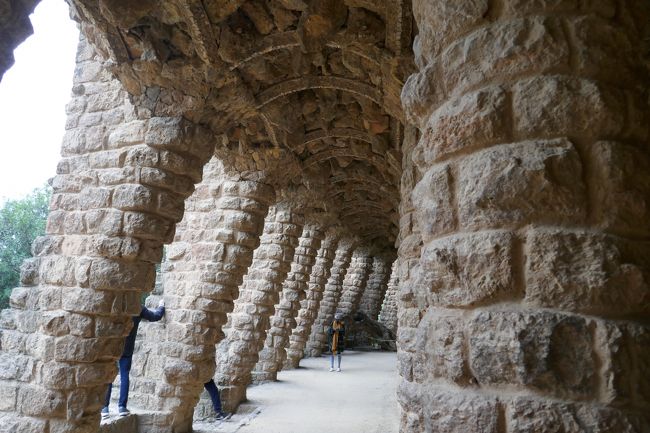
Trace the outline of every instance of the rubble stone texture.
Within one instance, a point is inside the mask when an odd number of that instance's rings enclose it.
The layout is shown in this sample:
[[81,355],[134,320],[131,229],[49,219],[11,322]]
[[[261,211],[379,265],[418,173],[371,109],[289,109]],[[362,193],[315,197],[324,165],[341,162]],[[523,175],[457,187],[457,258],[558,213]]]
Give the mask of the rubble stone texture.
[[330,230],[326,235],[322,242],[316,258],[316,262],[312,267],[308,287],[305,298],[300,303],[301,307],[296,318],[296,326],[290,335],[288,347],[286,347],[286,361],[283,367],[286,369],[298,368],[300,361],[304,356],[305,348],[313,326],[317,318],[327,281],[329,280],[340,236],[340,233]]
[[366,289],[369,276],[372,271],[373,262],[373,258],[368,250],[364,248],[358,248],[353,255],[347,272],[342,285],[342,293],[336,311],[341,313],[347,320],[353,312],[358,311],[361,300],[363,294]]
[[131,325],[130,317],[140,312],[140,295],[154,288],[155,264],[161,260],[163,243],[171,242],[175,225],[183,216],[184,202],[201,178],[201,168],[210,156],[212,147],[206,130],[181,118],[152,116],[152,112],[132,106],[119,83],[105,70],[86,41],[82,40],[79,47],[72,100],[67,107],[68,117],[62,151],[63,156],[52,184],[53,192],[45,235],[33,243],[34,257],[22,266],[21,287],[13,290],[10,309],[2,311],[2,351],[0,355],[3,401],[0,424],[5,431],[63,431],[68,428],[80,433],[96,431],[106,386],[116,375],[116,363]]
[[372,271],[368,278],[367,284],[360,301],[359,310],[363,312],[370,318],[374,320],[378,319],[382,305],[388,286],[388,281],[390,276],[391,264],[388,257],[376,256],[373,259]]
[[257,383],[275,381],[277,377],[277,372],[281,370],[286,358],[286,353],[285,349],[288,345],[290,336],[297,323],[296,318],[301,306],[300,302],[306,298],[309,280],[319,247],[324,236],[323,232],[312,223],[304,226],[303,232],[295,251],[291,269],[283,285],[280,303],[275,306],[275,314],[271,319],[264,347],[259,354],[259,360],[253,372],[253,381]]
[[417,264],[400,273],[399,371],[402,377],[399,393],[402,409],[402,432],[647,431],[650,425],[647,375],[642,372],[649,359],[647,322],[639,319],[650,312],[648,277],[648,166],[641,167],[648,159],[648,70],[641,57],[645,37],[640,23],[650,19],[648,2],[526,2],[507,0],[499,2],[415,0],[412,4],[419,31],[415,51],[419,72],[410,77],[401,95],[408,116],[423,133],[412,154],[421,177],[410,194],[416,217],[403,226],[404,234],[419,233],[423,244]]
[[340,239],[331,269],[330,276],[326,285],[320,305],[318,314],[313,326],[311,332],[305,351],[305,356],[320,356],[327,344],[328,337],[327,332],[329,325],[332,321],[341,297],[343,289],[343,282],[348,270],[357,243],[356,239],[348,238]]
[[212,378],[215,370],[215,346],[223,339],[222,326],[227,322],[227,314],[233,310],[233,300],[238,296],[240,284],[253,259],[253,252],[259,244],[269,206],[274,201],[275,195],[273,188],[267,184],[234,178],[225,174],[218,160],[214,157],[204,168],[204,179],[186,203],[184,218],[178,226],[174,241],[168,249],[162,272],[163,282],[162,287],[167,306],[164,328],[155,327],[144,334],[144,341],[149,347],[140,349],[135,357],[137,369],[132,374],[136,379],[136,386],[130,398],[132,406],[154,410],[155,415],[142,415],[137,418],[142,429],[150,429],[157,424],[164,423],[180,431],[191,429],[193,409],[203,388],[203,384]]
[[0,0],[0,81],[5,73],[14,63],[13,50],[28,37],[34,32],[30,21],[29,16],[33,11],[38,2],[35,0]]
[[275,305],[279,302],[283,284],[290,270],[296,248],[303,229],[304,217],[283,203],[278,203],[270,208],[265,221],[263,233],[260,240],[260,245],[253,254],[253,261],[241,287],[231,317],[231,325],[228,336],[218,347],[215,381],[220,387],[221,400],[225,410],[232,411],[246,396],[246,388],[251,382],[252,371],[259,358],[259,353],[264,346],[267,331],[270,327],[270,319],[274,312]]
[[[300,219],[270,223],[257,248],[264,210],[292,190],[304,196],[291,206],[307,213],[334,213],[344,237],[332,239],[313,267],[309,290],[290,343],[288,364],[296,365],[308,332],[305,354],[319,356],[328,339],[324,332],[338,305],[353,250],[360,246],[378,256],[398,254],[392,277],[399,315],[387,295],[381,321],[397,321],[401,432],[647,432],[650,428],[649,353],[650,197],[648,28],[650,5],[646,0],[227,0],[177,1],[68,0],[72,17],[79,22],[82,35],[46,235],[33,243],[34,257],[23,264],[20,286],[11,293],[11,308],[0,312],[0,432],[90,433],[98,430],[100,404],[142,294],[151,290],[165,244],[170,244],[162,295],[170,303],[166,322],[144,327],[135,357],[132,397],[141,433],[187,433],[202,381],[212,375],[214,350],[236,297],[218,376],[228,408],[243,398],[303,227]],[[0,0],[0,75],[12,64],[12,49],[27,36],[33,1]],[[271,219],[290,215],[274,208]]]
[[396,259],[392,265],[386,293],[384,298],[379,317],[379,322],[395,333],[397,331],[398,313],[398,301],[397,297],[399,280],[398,279],[397,272],[398,264]]

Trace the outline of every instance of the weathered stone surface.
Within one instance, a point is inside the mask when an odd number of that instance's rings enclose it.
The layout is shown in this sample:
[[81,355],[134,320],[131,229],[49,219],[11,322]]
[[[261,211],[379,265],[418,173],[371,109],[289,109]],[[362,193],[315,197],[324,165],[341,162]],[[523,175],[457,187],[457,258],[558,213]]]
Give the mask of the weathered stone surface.
[[583,318],[543,312],[481,312],[476,314],[468,325],[469,363],[471,372],[480,385],[516,385],[533,388],[559,398],[584,398],[594,394],[596,390],[597,370],[597,362],[593,353],[593,336],[588,322]]
[[605,314],[614,310],[618,314],[646,314],[650,306],[650,291],[648,270],[648,253],[650,246],[647,242],[633,243],[602,234],[595,234],[588,232],[565,232],[558,230],[533,230],[527,235],[526,246],[528,252],[526,264],[526,302],[530,305],[546,307],[558,307],[564,310],[595,314]]
[[486,232],[473,234],[447,237],[430,242],[423,247],[420,260],[420,272],[414,282],[430,300],[431,305],[447,307],[451,306],[462,307],[518,296],[518,289],[514,280],[514,250],[515,239],[510,232]]
[[464,228],[496,228],[533,222],[537,224],[557,224],[573,221],[579,222],[585,220],[587,203],[586,190],[582,176],[583,167],[579,155],[570,141],[562,139],[557,140],[527,142],[504,146],[473,154],[462,165],[457,182],[459,190],[458,195],[464,198],[459,203],[459,223]]

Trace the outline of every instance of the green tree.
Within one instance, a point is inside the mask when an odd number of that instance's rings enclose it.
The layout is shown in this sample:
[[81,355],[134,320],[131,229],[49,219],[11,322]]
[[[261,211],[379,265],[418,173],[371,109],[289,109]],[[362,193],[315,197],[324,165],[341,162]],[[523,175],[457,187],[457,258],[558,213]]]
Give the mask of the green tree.
[[44,234],[46,221],[51,193],[51,189],[47,186],[33,190],[33,192],[22,199],[6,201],[0,210],[0,308],[8,307],[11,290],[19,284],[20,272],[20,267],[24,259],[31,257],[31,244],[36,237]]

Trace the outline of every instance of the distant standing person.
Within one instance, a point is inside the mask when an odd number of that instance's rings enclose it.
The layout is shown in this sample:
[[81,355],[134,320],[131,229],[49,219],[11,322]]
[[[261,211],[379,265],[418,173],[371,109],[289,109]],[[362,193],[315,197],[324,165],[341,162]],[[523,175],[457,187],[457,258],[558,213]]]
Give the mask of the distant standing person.
[[[132,317],[133,322],[133,326],[125,341],[123,352],[118,362],[120,379],[120,393],[118,403],[118,414],[125,417],[131,413],[127,408],[129,385],[129,375],[132,363],[132,357],[139,324],[142,319],[152,322],[159,321],[164,316],[165,312],[164,300],[160,300],[157,310],[151,310],[143,306],[139,315]],[[102,420],[109,417],[109,409],[112,387],[112,383],[109,383],[105,399],[105,404],[101,411]]]
[[331,353],[330,364],[330,372],[334,371],[334,358],[337,354],[338,362],[337,372],[341,372],[341,354],[345,348],[345,323],[344,325],[342,314],[336,313],[333,321],[328,330],[329,338],[329,344]]

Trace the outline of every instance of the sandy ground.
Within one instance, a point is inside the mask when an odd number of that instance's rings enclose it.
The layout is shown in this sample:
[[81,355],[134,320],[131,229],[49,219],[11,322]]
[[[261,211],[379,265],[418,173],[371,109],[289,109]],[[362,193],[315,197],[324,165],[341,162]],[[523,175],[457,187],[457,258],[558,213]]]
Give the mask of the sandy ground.
[[196,433],[228,432],[247,433],[396,433],[398,429],[398,406],[396,398],[397,378],[395,353],[346,351],[343,356],[341,372],[329,372],[329,357],[302,359],[300,369],[280,372],[277,382],[248,388],[248,401],[229,421],[210,423],[196,423],[194,427]]

